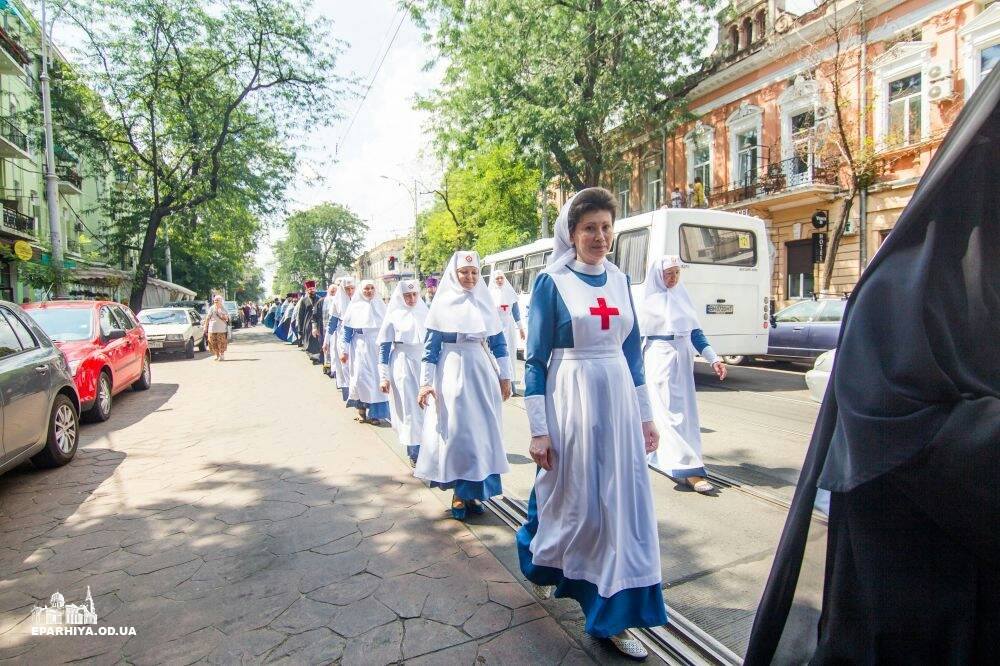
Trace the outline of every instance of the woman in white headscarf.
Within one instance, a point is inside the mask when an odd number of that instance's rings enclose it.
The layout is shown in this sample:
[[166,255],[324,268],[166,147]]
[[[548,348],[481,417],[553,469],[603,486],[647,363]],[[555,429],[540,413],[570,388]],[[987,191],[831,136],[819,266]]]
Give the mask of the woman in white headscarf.
[[481,501],[502,493],[500,474],[509,472],[502,438],[501,403],[511,396],[511,366],[499,316],[480,274],[480,257],[473,251],[459,251],[450,259],[425,321],[427,334],[423,357],[419,403],[425,408],[424,435],[414,475],[441,489],[453,489],[452,516],[463,521],[468,509],[477,514],[485,511]]
[[660,547],[646,456],[657,449],[658,435],[651,412],[643,370],[639,329],[627,276],[605,258],[612,244],[617,199],[604,188],[588,188],[575,195],[563,208],[556,223],[555,247],[547,266],[533,285],[526,356],[525,403],[532,437],[529,452],[539,467],[528,505],[528,520],[516,534],[521,569],[539,597],[547,597],[555,586],[555,596],[575,598],[584,612],[586,633],[611,640],[617,649],[633,659],[646,658],[645,647],[627,633],[628,629],[663,625],[667,619],[661,587]]
[[400,444],[406,448],[411,467],[415,467],[420,448],[423,425],[423,413],[418,403],[421,356],[426,335],[425,323],[429,308],[420,297],[420,286],[416,280],[408,279],[400,282],[396,287],[389,302],[384,320],[378,336],[380,389],[383,393],[390,394],[389,405],[392,423],[397,433]]
[[333,370],[333,363],[332,352],[329,343],[330,336],[328,332],[330,320],[334,312],[336,301],[336,296],[340,282],[339,278],[329,284],[326,293],[321,302],[321,333],[323,337],[322,346],[323,372],[329,376],[332,376]]
[[649,456],[650,464],[700,493],[710,493],[715,489],[707,479],[703,461],[694,377],[694,353],[698,353],[710,363],[721,381],[727,376],[726,367],[711,347],[698,322],[696,311],[684,286],[680,284],[682,262],[678,256],[663,256],[649,266],[645,284],[645,296],[640,313],[642,330],[646,340],[644,348],[644,364],[655,421],[661,436],[660,448]]
[[341,340],[344,346],[341,356],[341,363],[350,362],[350,378],[348,406],[358,409],[358,421],[375,425],[390,417],[387,397],[379,390],[378,355],[377,337],[382,325],[386,309],[385,303],[377,296],[375,282],[363,279],[343,317]]
[[348,308],[355,292],[355,282],[353,277],[345,276],[340,279],[340,285],[337,291],[332,307],[331,318],[327,326],[328,342],[331,351],[332,361],[331,373],[335,378],[344,400],[348,400],[350,380],[350,371],[349,362],[340,361],[347,348],[341,341],[342,335],[342,319]]
[[489,290],[491,296],[499,314],[513,368],[512,384],[515,388],[518,382],[516,358],[518,337],[522,340],[525,338],[518,301],[518,295],[507,279],[503,271],[498,270],[491,275]]

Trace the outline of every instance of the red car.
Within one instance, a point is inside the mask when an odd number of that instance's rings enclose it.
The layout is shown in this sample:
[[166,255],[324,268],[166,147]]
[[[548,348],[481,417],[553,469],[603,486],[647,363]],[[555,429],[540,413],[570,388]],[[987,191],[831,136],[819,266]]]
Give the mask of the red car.
[[113,396],[129,387],[135,390],[147,390],[151,384],[150,355],[144,330],[128,307],[111,301],[51,301],[22,305],[24,309],[56,344],[66,356],[80,399],[80,414],[90,421],[106,421],[110,416]]

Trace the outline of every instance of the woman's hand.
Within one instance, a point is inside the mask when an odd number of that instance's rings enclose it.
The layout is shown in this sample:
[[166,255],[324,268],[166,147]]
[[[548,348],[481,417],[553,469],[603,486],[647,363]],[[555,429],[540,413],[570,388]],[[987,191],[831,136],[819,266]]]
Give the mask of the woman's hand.
[[720,360],[719,360],[712,364],[712,367],[718,377],[720,381],[725,380],[727,374],[727,366]]
[[430,398],[436,398],[436,394],[433,388],[429,385],[425,385],[420,388],[418,395],[418,404],[422,409],[427,407]]
[[529,454],[538,466],[547,471],[552,470],[554,459],[551,438],[546,435],[541,436],[536,436],[532,437],[529,445]]
[[511,397],[512,393],[512,384],[511,380],[507,379],[501,379],[499,383],[503,402],[507,400]]
[[348,354],[346,353],[342,353],[340,357],[340,360],[341,364],[346,364],[348,361]]
[[386,379],[381,381],[379,388],[382,393],[388,394],[390,391],[390,384],[388,379]]
[[648,454],[657,450],[658,448],[660,436],[654,422],[650,421],[642,422],[642,428],[646,453]]

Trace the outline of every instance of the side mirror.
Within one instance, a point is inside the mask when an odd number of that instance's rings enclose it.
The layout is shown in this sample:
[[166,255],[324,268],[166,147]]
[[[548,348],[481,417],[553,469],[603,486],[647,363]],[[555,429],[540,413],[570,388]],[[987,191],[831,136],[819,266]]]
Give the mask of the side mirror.
[[124,338],[126,335],[126,331],[122,329],[113,329],[107,334],[106,338],[110,341]]

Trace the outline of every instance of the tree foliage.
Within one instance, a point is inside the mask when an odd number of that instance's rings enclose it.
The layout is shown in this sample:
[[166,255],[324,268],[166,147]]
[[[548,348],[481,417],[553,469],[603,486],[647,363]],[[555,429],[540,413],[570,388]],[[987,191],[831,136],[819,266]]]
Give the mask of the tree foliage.
[[497,0],[473,3],[463,0],[424,0],[415,4],[413,11],[431,33],[432,41],[447,65],[442,86],[421,103],[434,114],[439,145],[446,154],[461,155],[477,148],[483,136],[509,141],[527,153],[541,151],[553,160],[564,178],[576,189],[601,184],[602,176],[613,164],[623,138],[635,130],[641,131],[651,122],[666,122],[680,112],[684,93],[690,88],[713,23],[709,19],[714,0],[639,2],[632,0]]
[[278,264],[273,285],[275,293],[298,290],[306,279],[320,280],[323,288],[333,280],[337,271],[350,266],[362,250],[368,226],[347,207],[334,203],[323,203],[307,210],[292,214],[285,222],[287,236],[273,245]]
[[328,36],[326,24],[306,17],[304,0],[218,0],[209,5],[193,0],[61,0],[61,11],[85,35],[80,55],[84,78],[100,97],[107,114],[89,114],[63,120],[63,131],[104,143],[133,178],[133,185],[118,203],[119,244],[138,246],[138,270],[131,298],[133,309],[139,306],[152,263],[160,224],[172,216],[194,226],[207,217],[199,214],[206,205],[230,189],[244,194],[244,210],[260,216],[271,212],[281,200],[295,158],[286,147],[302,127],[329,120],[338,81],[332,72],[337,44]]
[[484,255],[529,242],[537,236],[540,224],[537,197],[541,175],[539,171],[526,165],[510,144],[484,146],[477,153],[470,155],[464,165],[450,169],[445,173],[440,188],[434,191],[438,199],[432,208],[422,213],[418,220],[418,255],[421,273],[440,272],[453,252],[460,249],[474,249]]

